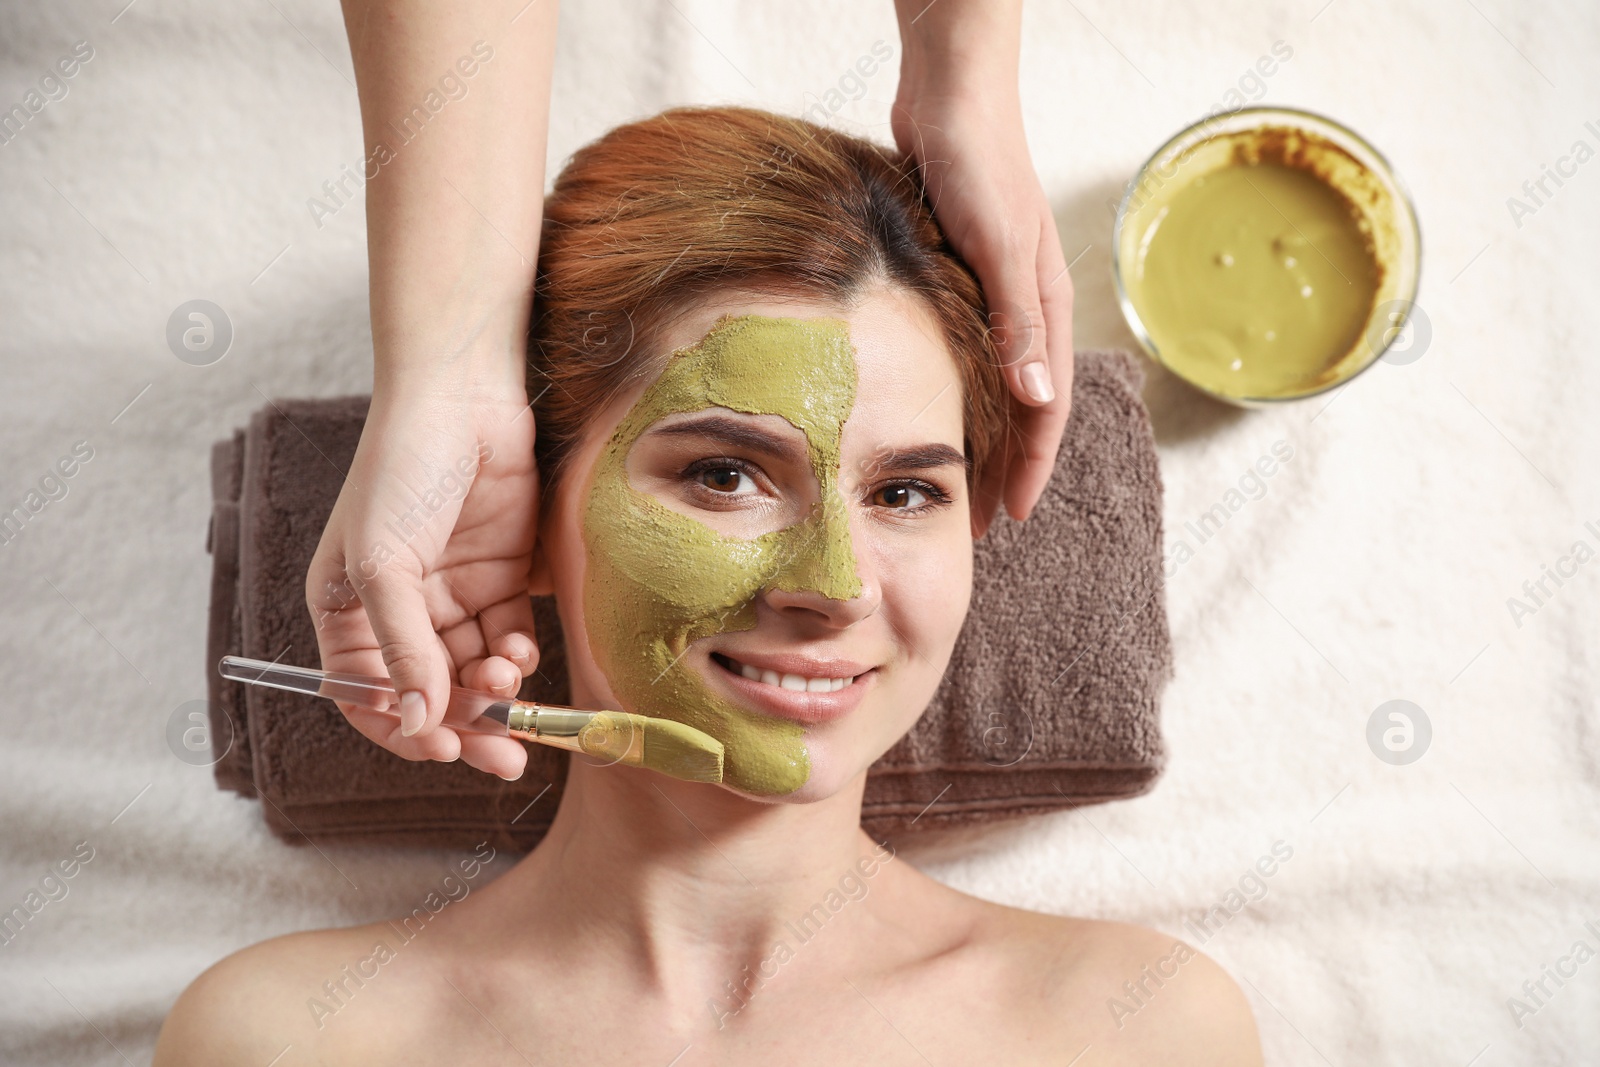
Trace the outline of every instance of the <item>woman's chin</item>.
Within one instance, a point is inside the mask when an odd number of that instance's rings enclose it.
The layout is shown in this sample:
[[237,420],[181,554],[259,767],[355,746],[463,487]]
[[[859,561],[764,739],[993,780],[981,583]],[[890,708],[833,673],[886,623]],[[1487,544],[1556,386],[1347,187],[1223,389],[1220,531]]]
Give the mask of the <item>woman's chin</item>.
[[840,791],[833,784],[808,780],[804,785],[788,793],[780,794],[770,794],[751,792],[725,782],[719,787],[739,797],[753,802],[770,805],[802,805],[816,803],[830,798]]
[[829,746],[812,742],[807,744],[807,754],[809,758],[809,772],[804,783],[791,791],[780,793],[752,790],[735,781],[723,780],[721,788],[746,799],[764,804],[809,804],[827,800],[849,789],[857,776],[863,772],[868,764],[859,759],[851,759],[848,755],[830,751]]

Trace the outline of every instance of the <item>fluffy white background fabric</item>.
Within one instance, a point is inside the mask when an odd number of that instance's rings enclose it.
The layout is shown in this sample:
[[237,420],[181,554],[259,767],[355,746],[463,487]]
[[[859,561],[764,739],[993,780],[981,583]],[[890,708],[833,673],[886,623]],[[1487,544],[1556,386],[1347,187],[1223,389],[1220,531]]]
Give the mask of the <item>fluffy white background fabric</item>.
[[[1432,338],[1414,363],[1377,366],[1338,395],[1246,414],[1207,401],[1152,367],[1148,393],[1165,469],[1169,545],[1280,440],[1294,455],[1169,582],[1178,671],[1164,703],[1171,768],[1152,794],[1137,800],[907,844],[913,862],[962,889],[1019,906],[1144,923],[1195,940],[1183,921],[1224,897],[1279,840],[1294,854],[1203,948],[1237,977],[1255,1008],[1270,1063],[1500,1064],[1593,1062],[1600,1044],[1600,961],[1589,961],[1518,1028],[1506,1001],[1570,951],[1600,913],[1597,710],[1600,562],[1589,560],[1529,617],[1513,619],[1506,602],[1582,542],[1600,549],[1600,381],[1594,301],[1600,270],[1600,162],[1587,160],[1518,226],[1505,202],[1582,140],[1600,150],[1600,7],[1473,0],[1118,3],[1031,3],[1021,68],[1028,134],[1073,267],[1078,345],[1131,345],[1109,283],[1110,200],[1153,147],[1226,96],[1279,40],[1294,53],[1264,84],[1263,99],[1320,110],[1352,125],[1389,156],[1415,195],[1425,237],[1422,296]],[[451,855],[285,847],[266,833],[256,804],[216,790],[209,770],[174,759],[164,735],[175,708],[204,696],[209,448],[273,396],[329,395],[370,390],[363,214],[355,205],[316,227],[305,201],[362,151],[343,24],[333,0],[136,0],[7,5],[0,17],[0,108],[19,101],[81,39],[95,56],[0,154],[0,351],[4,351],[2,507],[14,507],[81,440],[94,454],[1,554],[6,697],[0,746],[0,909],[10,909],[81,841],[94,856],[0,952],[0,1059],[57,1065],[147,1061],[164,1012],[190,979],[231,950],[286,931],[355,923],[409,910],[442,875]],[[552,173],[573,149],[617,123],[678,102],[747,102],[793,113],[816,101],[882,38],[900,52],[888,3],[571,2],[563,13],[549,157]],[[164,342],[168,314],[197,296],[220,303],[237,330],[231,353],[205,369],[179,363]],[[1369,715],[1391,698],[1415,701],[1432,721],[1432,747],[1408,767],[1380,763],[1364,740]],[[897,74],[891,64],[835,120],[885,140]]]

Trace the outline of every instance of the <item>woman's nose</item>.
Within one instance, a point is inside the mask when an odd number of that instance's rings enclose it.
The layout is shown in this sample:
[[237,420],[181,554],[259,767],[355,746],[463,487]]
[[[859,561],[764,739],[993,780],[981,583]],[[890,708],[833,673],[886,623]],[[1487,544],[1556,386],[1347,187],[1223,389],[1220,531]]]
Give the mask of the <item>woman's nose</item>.
[[830,493],[808,519],[792,527],[778,545],[773,575],[762,592],[768,604],[785,615],[812,615],[842,628],[877,611],[882,591],[876,575],[854,550],[848,510],[840,496]]
[[856,596],[844,599],[830,597],[812,588],[785,589],[775,584],[765,589],[763,596],[769,606],[782,615],[796,619],[823,623],[832,628],[843,629],[875,613],[881,601],[880,589],[875,579],[868,579],[859,583],[860,592]]

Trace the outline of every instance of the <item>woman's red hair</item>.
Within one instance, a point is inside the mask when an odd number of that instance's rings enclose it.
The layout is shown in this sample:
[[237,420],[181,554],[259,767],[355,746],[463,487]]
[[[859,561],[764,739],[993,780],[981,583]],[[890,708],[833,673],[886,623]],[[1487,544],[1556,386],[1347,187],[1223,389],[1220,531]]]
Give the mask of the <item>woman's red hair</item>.
[[659,365],[656,339],[669,320],[701,298],[732,290],[802,297],[847,309],[876,283],[915,292],[941,329],[961,379],[969,485],[977,485],[999,460],[1008,428],[1009,394],[987,326],[983,296],[976,279],[950,248],[935,221],[914,164],[887,148],[807,121],[745,108],[678,108],[616,128],[577,152],[562,171],[546,201],[526,380],[536,419],[536,450],[545,494],[552,492],[589,421],[628,380]]

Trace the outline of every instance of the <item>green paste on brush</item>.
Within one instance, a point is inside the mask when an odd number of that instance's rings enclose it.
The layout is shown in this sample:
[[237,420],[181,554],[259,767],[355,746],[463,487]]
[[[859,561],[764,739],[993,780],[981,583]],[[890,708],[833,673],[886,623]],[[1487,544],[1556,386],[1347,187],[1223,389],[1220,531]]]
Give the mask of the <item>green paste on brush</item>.
[[[747,316],[721,319],[698,344],[673,352],[663,373],[625,416],[597,460],[582,522],[588,559],[583,605],[592,653],[626,711],[684,722],[724,742],[725,782],[750,794],[779,795],[799,789],[809,778],[810,764],[801,724],[747,710],[717,694],[683,656],[689,643],[712,634],[751,629],[757,622],[755,599],[763,589],[810,590],[840,601],[861,595],[845,503],[838,489],[842,427],[853,408],[858,371],[845,321]],[[625,464],[632,443],[662,417],[712,408],[781,416],[804,433],[821,500],[805,520],[752,539],[729,537],[630,486]]]

